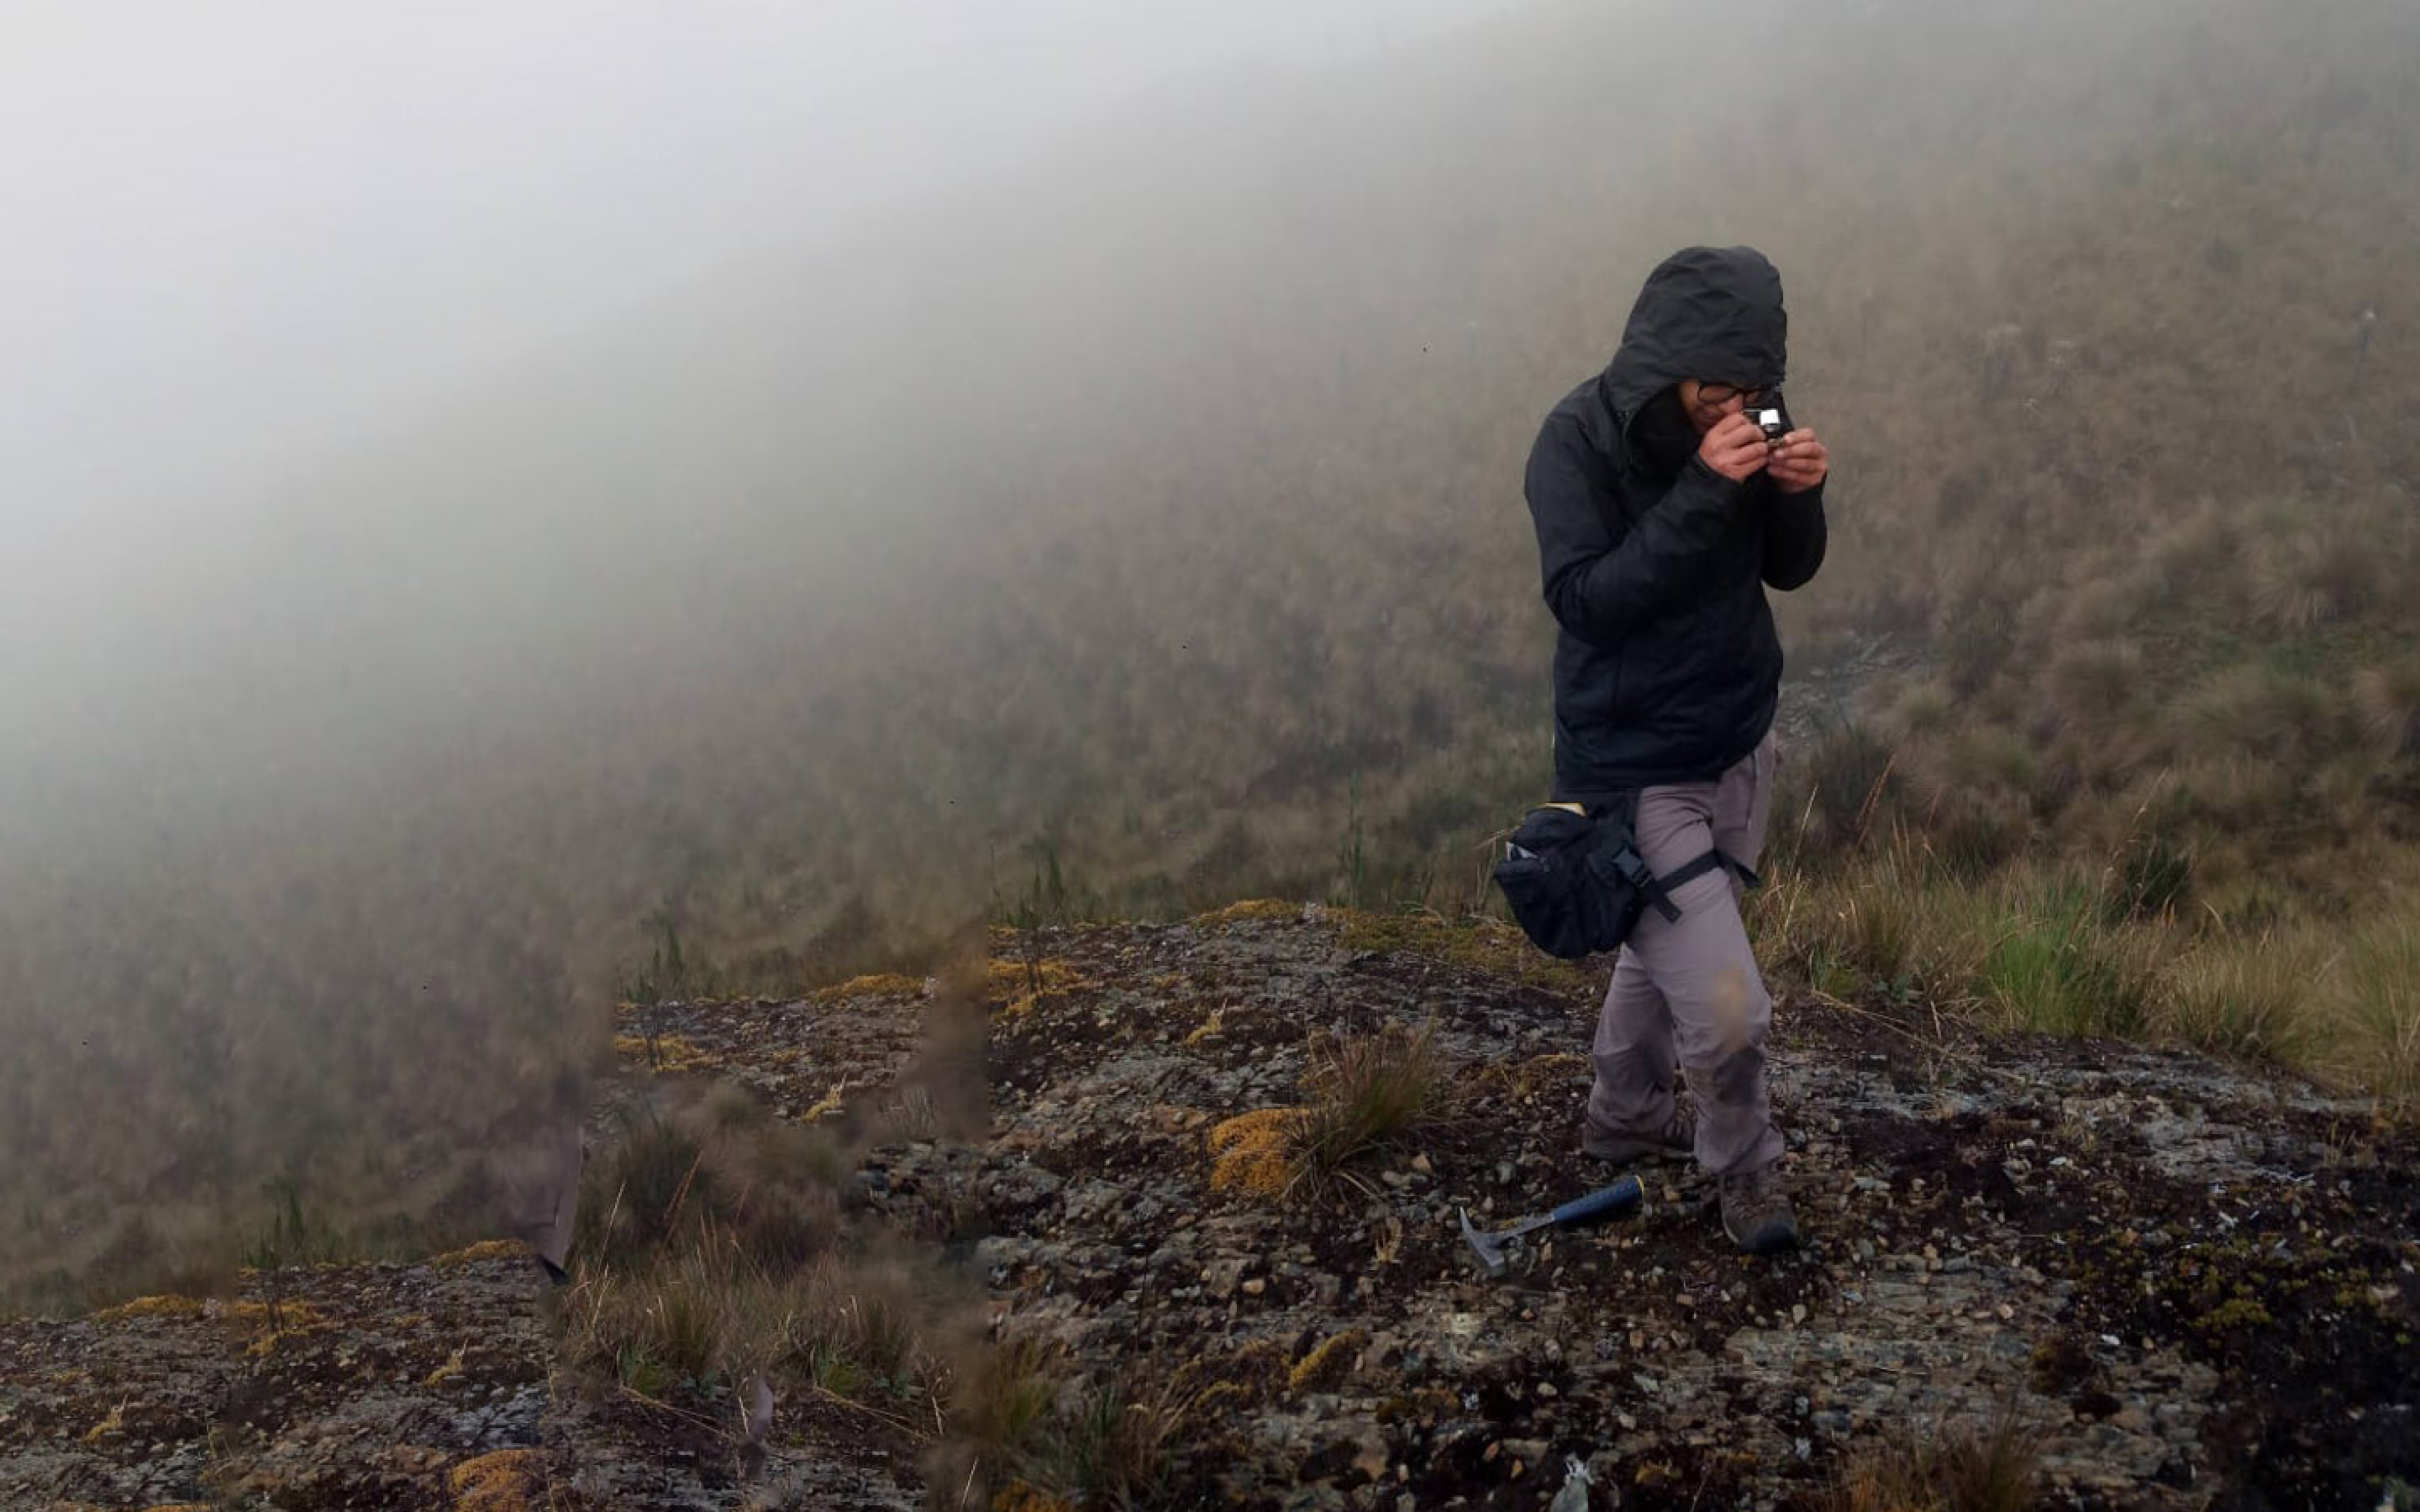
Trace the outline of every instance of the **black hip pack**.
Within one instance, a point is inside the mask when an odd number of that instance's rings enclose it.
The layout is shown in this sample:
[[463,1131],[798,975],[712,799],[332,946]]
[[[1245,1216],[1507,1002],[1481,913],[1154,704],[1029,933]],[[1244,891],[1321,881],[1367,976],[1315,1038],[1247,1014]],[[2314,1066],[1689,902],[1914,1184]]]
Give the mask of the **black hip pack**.
[[1715,848],[1660,877],[1652,872],[1637,848],[1635,829],[1637,797],[1635,792],[1583,811],[1560,804],[1532,809],[1510,838],[1505,856],[1492,872],[1516,922],[1535,944],[1551,955],[1567,960],[1615,949],[1625,941],[1646,908],[1652,906],[1668,920],[1679,920],[1682,911],[1669,896],[1672,890],[1713,871],[1728,869],[1751,887],[1758,881],[1750,869]]

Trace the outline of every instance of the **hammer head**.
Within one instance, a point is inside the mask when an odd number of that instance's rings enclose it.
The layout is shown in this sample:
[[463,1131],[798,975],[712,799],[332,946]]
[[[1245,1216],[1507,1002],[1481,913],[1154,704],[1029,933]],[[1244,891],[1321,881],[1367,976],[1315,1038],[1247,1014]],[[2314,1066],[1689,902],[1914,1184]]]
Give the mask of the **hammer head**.
[[1469,1220],[1466,1209],[1461,1209],[1460,1215],[1462,1232],[1481,1260],[1491,1279],[1501,1277],[1509,1267],[1503,1251],[1500,1236],[1481,1231]]

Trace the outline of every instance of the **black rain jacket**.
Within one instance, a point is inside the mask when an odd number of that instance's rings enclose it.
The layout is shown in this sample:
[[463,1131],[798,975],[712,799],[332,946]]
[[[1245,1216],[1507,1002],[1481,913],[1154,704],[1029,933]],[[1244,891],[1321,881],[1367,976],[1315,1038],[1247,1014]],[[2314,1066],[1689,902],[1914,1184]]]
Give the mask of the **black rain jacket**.
[[1545,601],[1560,628],[1554,662],[1556,797],[1591,803],[1646,785],[1714,779],[1757,747],[1773,723],[1783,658],[1764,589],[1794,590],[1815,576],[1826,549],[1823,488],[1784,496],[1761,472],[1741,485],[1705,465],[1673,387],[1683,378],[1777,386],[1786,369],[1786,319],[1778,273],[1759,251],[1690,247],[1667,259],[1645,282],[1611,365],[1564,398],[1548,416],[1528,461],[1526,490],[1540,547]]

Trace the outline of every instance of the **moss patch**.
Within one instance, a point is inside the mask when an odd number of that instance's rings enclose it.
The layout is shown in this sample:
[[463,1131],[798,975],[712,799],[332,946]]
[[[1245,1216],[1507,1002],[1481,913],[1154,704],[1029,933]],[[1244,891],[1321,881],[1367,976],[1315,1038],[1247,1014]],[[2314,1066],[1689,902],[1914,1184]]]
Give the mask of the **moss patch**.
[[91,1320],[100,1325],[149,1318],[195,1316],[204,1311],[206,1304],[201,1299],[175,1295],[158,1295],[139,1298],[92,1314]]
[[1066,961],[1049,957],[1030,962],[1016,957],[992,958],[987,974],[988,998],[1000,1017],[1013,1019],[1029,1014],[1038,1006],[1090,983]]
[[1291,1188],[1301,1173],[1295,1155],[1307,1113],[1303,1108],[1288,1106],[1254,1110],[1217,1124],[1206,1136],[1213,1162],[1211,1183],[1213,1191],[1261,1197],[1276,1197]]
[[1196,927],[1205,930],[1218,930],[1252,922],[1297,922],[1305,918],[1306,905],[1277,899],[1256,899],[1237,902],[1213,911],[1197,916],[1192,921]]
[[546,1482],[544,1450],[519,1448],[500,1451],[461,1462],[448,1473],[447,1486],[458,1512],[517,1512],[544,1504]]
[[1467,969],[1509,978],[1551,991],[1578,993],[1590,987],[1596,977],[1581,964],[1562,961],[1541,952],[1515,926],[1489,917],[1474,916],[1454,919],[1425,912],[1377,913],[1357,910],[1336,910],[1340,941],[1347,949],[1411,953]]
[[820,1003],[830,1003],[858,997],[882,995],[922,995],[924,990],[924,981],[902,975],[886,973],[860,976],[836,985],[821,989],[814,993],[812,1000]]
[[677,1035],[658,1035],[651,1038],[644,1035],[624,1034],[616,1037],[613,1049],[621,1058],[645,1066],[654,1072],[672,1074],[698,1070],[714,1064],[712,1057],[693,1041]]
[[1307,1352],[1288,1374],[1288,1390],[1295,1394],[1334,1389],[1352,1374],[1358,1354],[1367,1345],[1369,1336],[1365,1329],[1348,1328],[1329,1336]]

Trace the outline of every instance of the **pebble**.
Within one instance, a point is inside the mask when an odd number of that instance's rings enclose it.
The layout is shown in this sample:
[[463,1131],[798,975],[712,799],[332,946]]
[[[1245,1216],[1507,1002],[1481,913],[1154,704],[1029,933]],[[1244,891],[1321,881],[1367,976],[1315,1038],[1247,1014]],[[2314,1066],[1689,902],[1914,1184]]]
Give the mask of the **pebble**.
[[[1593,1504],[1609,1506],[1641,1465],[1703,1436],[1726,1399],[1708,1381],[1734,1372],[1767,1405],[1808,1393],[1760,1439],[1769,1464],[1744,1473],[1722,1504],[1747,1512],[1796,1489],[1805,1460],[1900,1413],[1982,1404],[1980,1376],[2022,1359],[2032,1335],[2011,1328],[2023,1294],[2029,1325],[2102,1297],[2063,1255],[2053,1283],[2021,1258],[2047,1251],[2022,1232],[2028,1219],[2003,1199],[1946,1201],[1944,1178],[1916,1178],[1895,1158],[1815,1143],[1805,1171],[1809,1188],[1854,1196],[1841,1220],[1814,1225],[1833,1240],[1779,1267],[1743,1266],[1666,1213],[1562,1242],[1569,1280],[1554,1275],[1542,1243],[1524,1285],[1485,1288],[1469,1278],[1453,1210],[1466,1202],[1477,1219],[1493,1193],[1525,1211],[1570,1173],[1526,1150],[1529,1133],[1437,1157],[1404,1152],[1371,1204],[1366,1234],[1321,1216],[1276,1215],[1221,1196],[1201,1203],[1201,1126],[1238,1111],[1298,1098],[1299,1050],[1252,1048],[1255,1068],[1239,1072],[1234,1049],[1199,1056],[1163,1096],[1195,1105],[1169,1144],[1110,1136],[1138,1066],[1107,1050],[1092,1069],[1104,1090],[1054,1107],[1013,1088],[1002,1097],[1001,1128],[1020,1132],[1055,1119],[1069,1180],[1023,1164],[976,1188],[985,1212],[1016,1234],[985,1241],[976,1255],[1039,1332],[1073,1325],[1093,1365],[1128,1348],[1186,1350],[1214,1370],[1240,1346],[1293,1348],[1349,1322],[1386,1323],[1365,1354],[1368,1399],[1271,1400],[1267,1449],[1218,1469],[1255,1481],[1262,1501],[1295,1463],[1343,1431],[1383,1478],[1352,1490],[1320,1487],[1298,1503],[1326,1512],[1414,1512],[1474,1491],[1457,1475],[1414,1495],[1407,1480],[1469,1467],[1473,1442],[1487,1445],[1499,1501],[1538,1512],[1575,1451],[1599,1473]],[[2112,1356],[2112,1347],[2091,1349],[2120,1403],[2104,1442],[2063,1425],[2054,1436],[2063,1463],[2094,1445],[2108,1476],[2148,1475],[2164,1455],[2200,1465],[2195,1429],[2224,1403],[2211,1381],[2164,1344],[2163,1364]],[[1450,1018],[1464,1054],[1532,1053],[1523,1034],[1454,1009]],[[868,1178],[895,1191],[938,1193],[954,1178],[944,1150],[922,1145],[923,1165]],[[1844,1090],[1821,1044],[1795,1064],[1775,1063],[1807,1099]],[[2134,1238],[2143,1250],[2203,1243],[2206,1225],[2183,1211]],[[1385,1431],[1400,1450],[1423,1443],[1431,1459],[1391,1460],[1364,1425],[1380,1399],[1403,1403]],[[1854,1122],[1907,1124],[1905,1092],[1878,1088]],[[1326,978],[1309,972],[1273,982],[1315,1002]],[[1563,1119],[1572,1108],[1544,1097],[1515,1122]],[[1826,1300],[1825,1329],[1811,1330],[1811,1304],[1778,1300],[1793,1288]],[[1913,1208],[1938,1217],[1931,1245],[1900,1220]],[[1401,1269],[1376,1273],[1362,1263],[1381,1238]],[[1670,1316],[1693,1308],[1724,1321],[1699,1340],[1699,1320]],[[2028,1138],[2012,1146],[2040,1167],[2051,1152]],[[1231,1297],[1266,1299],[1281,1290],[1283,1306],[1231,1307]],[[1093,1169],[1111,1170],[1133,1186],[1091,1186]],[[1446,1166],[1468,1196],[1439,1200]],[[1617,1443],[1587,1442],[1608,1420],[1624,1435]],[[1054,1234],[1037,1205],[1063,1200]],[[1468,1328],[1449,1328],[1450,1306],[1467,1309]],[[1528,1471],[1520,1488],[1503,1487],[1516,1460]],[[1673,1202],[1687,1200],[1680,1184],[1654,1180]],[[1138,935],[1136,971],[1156,938]],[[1559,1338],[1573,1363],[1547,1363]],[[2134,1160],[2112,1154],[2107,1168],[2121,1174]],[[1640,1402],[1642,1413],[1612,1411],[1623,1399]],[[1249,931],[1230,937],[1268,952]],[[1155,1200],[1173,1200],[1168,1212],[1148,1217]],[[1662,1380],[1633,1374],[1651,1362]],[[1990,1111],[1996,1091],[1972,1104]]]

